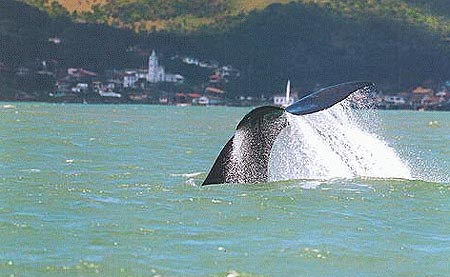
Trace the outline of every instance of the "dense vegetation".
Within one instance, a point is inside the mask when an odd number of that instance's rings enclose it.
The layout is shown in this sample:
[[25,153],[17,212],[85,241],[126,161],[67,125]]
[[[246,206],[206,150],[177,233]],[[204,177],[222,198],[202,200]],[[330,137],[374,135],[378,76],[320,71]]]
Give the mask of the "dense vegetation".
[[[43,69],[42,62],[46,61],[50,69],[64,70],[70,67],[82,67],[94,70],[103,70],[109,68],[121,68],[130,61],[125,49],[133,42],[135,35],[126,30],[121,30],[104,25],[82,24],[74,24],[69,18],[60,16],[54,17],[24,3],[12,0],[1,0],[0,6],[0,93],[12,94],[17,91],[41,91],[46,93],[54,87],[55,79],[49,80],[49,76],[32,74],[23,78],[16,74],[20,67],[25,67],[35,72]],[[63,38],[59,45],[48,40],[53,37]]]
[[393,19],[426,29],[444,36],[450,32],[450,6],[448,0],[309,0],[179,0],[173,1],[151,0],[22,0],[55,15],[68,13],[66,9],[73,11],[73,18],[84,22],[112,24],[116,26],[126,26],[138,31],[163,30],[181,32],[203,30],[212,28],[215,30],[228,28],[244,20],[248,13],[259,9],[263,9],[272,4],[286,4],[293,2],[304,4],[314,4],[326,10],[331,11],[340,16],[355,18],[364,18],[368,15],[386,19]]
[[243,69],[248,86],[247,91],[253,90],[262,91],[265,87],[280,91],[274,84],[281,84],[288,76],[303,87],[313,86],[315,83],[330,84],[346,80],[365,79],[374,80],[383,88],[393,91],[407,89],[428,79],[438,81],[450,77],[450,54],[448,42],[442,39],[441,35],[396,19],[388,19],[369,14],[362,18],[355,19],[338,15],[332,10],[325,10],[319,5],[313,4],[292,3],[285,5],[274,4],[263,10],[250,13],[245,22],[224,35],[215,52],[228,54],[223,58]]
[[[241,70],[241,78],[229,91],[235,94],[271,94],[282,89],[287,78],[291,78],[295,86],[308,90],[318,82],[324,85],[350,80],[364,79],[376,81],[380,87],[388,91],[405,90],[429,80],[435,84],[450,77],[450,47],[448,42],[450,13],[444,0],[429,1],[413,0],[394,1],[390,0],[348,0],[342,1],[320,0],[301,1],[284,4],[269,4],[274,1],[265,0],[253,1],[206,1],[213,6],[206,5],[196,9],[203,1],[170,1],[166,9],[158,10],[160,14],[150,13],[138,17],[132,10],[116,9],[119,5],[128,6],[148,4],[152,1],[115,1],[103,0],[84,12],[96,17],[91,20],[105,24],[88,24],[74,23],[63,5],[50,0],[25,0],[39,8],[33,8],[23,3],[12,0],[1,0],[0,5],[0,62],[11,68],[22,66],[38,69],[41,60],[53,60],[58,68],[81,67],[96,71],[107,69],[140,66],[145,62],[125,50],[130,46],[138,45],[144,49],[156,49],[167,56],[178,53],[218,60],[222,64],[231,64]],[[174,26],[163,31],[138,34],[122,29],[110,27],[106,23],[117,24],[111,17],[132,23],[134,18],[142,23],[147,20],[170,22]],[[198,19],[196,30],[191,32],[180,32],[187,26]],[[59,45],[49,42],[48,37],[60,37],[63,41]],[[183,14],[181,7],[189,2],[191,6]],[[171,62],[163,60],[170,72]],[[179,18],[184,18],[185,22],[180,25]],[[84,11],[77,11],[76,16],[80,16]]]
[[[102,70],[108,68],[119,68],[128,62],[125,51],[128,46],[133,44],[134,34],[126,30],[117,29],[106,25],[90,24],[75,24],[65,17],[50,17],[45,13],[19,2],[11,0],[0,1],[0,19],[2,23],[0,27],[0,41],[2,45],[2,51],[0,51],[0,61],[6,63],[12,67],[27,66],[37,61],[56,59],[62,68],[69,66],[91,68],[95,70]],[[52,37],[59,37],[63,40],[60,45],[47,41]]]

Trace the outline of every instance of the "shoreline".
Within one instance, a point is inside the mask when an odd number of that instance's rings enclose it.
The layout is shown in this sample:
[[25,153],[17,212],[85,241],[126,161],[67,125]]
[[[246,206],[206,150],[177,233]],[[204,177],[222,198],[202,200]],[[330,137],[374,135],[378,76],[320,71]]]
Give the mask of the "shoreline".
[[[50,101],[35,99],[26,99],[22,100],[12,99],[0,99],[3,108],[9,108],[7,104],[4,105],[3,103],[37,103],[60,104],[73,104],[96,105],[146,105],[169,106],[190,107],[188,106],[210,107],[210,106],[233,107],[247,107],[270,106],[275,106],[274,104],[266,102],[260,102],[244,103],[232,102],[220,104],[207,105],[203,105],[187,103],[156,103],[150,102],[128,101],[106,100],[108,101],[84,101],[80,99],[79,101]],[[396,105],[380,106],[375,106],[374,109],[379,110],[394,110],[417,111],[443,111],[445,112],[450,111],[450,103],[445,105],[427,106],[416,106],[416,107],[408,105],[394,106]]]

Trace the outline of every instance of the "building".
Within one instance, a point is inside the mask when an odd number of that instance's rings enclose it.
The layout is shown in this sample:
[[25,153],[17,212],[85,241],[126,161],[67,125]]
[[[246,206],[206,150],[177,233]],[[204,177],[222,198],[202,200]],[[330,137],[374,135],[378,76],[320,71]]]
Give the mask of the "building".
[[433,89],[428,88],[424,88],[420,86],[416,88],[411,92],[415,94],[426,95],[431,95],[429,96],[433,95],[434,92]]
[[139,84],[143,87],[145,82],[151,83],[153,84],[161,82],[178,83],[184,83],[184,77],[179,74],[174,74],[166,73],[164,67],[159,64],[159,60],[154,49],[148,59],[148,69],[140,69],[128,70],[123,73],[123,79],[122,83],[125,88],[136,88]]
[[123,84],[124,88],[134,87],[135,84],[138,80],[138,76],[136,72],[134,71],[126,71],[123,78]]
[[165,82],[176,83],[183,83],[184,81],[184,77],[182,75],[178,74],[165,74],[165,78],[164,80]]
[[96,77],[98,74],[94,72],[86,70],[82,68],[68,68],[67,72],[70,77],[77,78],[89,78]]
[[221,89],[213,87],[206,87],[204,93],[207,94],[217,95],[221,95],[225,93],[225,91]]
[[287,96],[275,95],[273,99],[273,101],[274,105],[278,106],[282,106],[285,107],[291,105],[293,102],[294,104],[294,99],[291,95],[288,100],[286,97]]
[[383,101],[390,104],[401,105],[406,104],[406,101],[404,97],[398,96],[392,96],[388,95],[384,97]]
[[48,42],[51,42],[55,44],[59,44],[61,43],[61,39],[57,37],[50,37],[49,39],[48,37]]
[[160,82],[165,81],[165,71],[163,67],[159,65],[158,57],[157,57],[155,52],[153,49],[152,53],[149,58],[148,63],[148,70],[147,81],[151,83],[156,83]]
[[89,89],[89,85],[86,83],[77,83],[76,86],[71,88],[71,91],[74,93],[87,93]]

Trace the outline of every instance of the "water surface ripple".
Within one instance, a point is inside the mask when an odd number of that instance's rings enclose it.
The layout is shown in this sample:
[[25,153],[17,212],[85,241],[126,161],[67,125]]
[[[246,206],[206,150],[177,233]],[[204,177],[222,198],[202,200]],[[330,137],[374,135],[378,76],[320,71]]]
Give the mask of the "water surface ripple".
[[450,276],[450,112],[380,111],[379,133],[408,165],[414,180],[363,178],[320,180],[294,180],[255,185],[231,185],[199,187],[216,156],[248,108],[136,106],[130,105],[94,105],[22,103],[1,103],[0,108],[0,226],[2,237],[0,244],[0,275],[41,276],[241,276]]

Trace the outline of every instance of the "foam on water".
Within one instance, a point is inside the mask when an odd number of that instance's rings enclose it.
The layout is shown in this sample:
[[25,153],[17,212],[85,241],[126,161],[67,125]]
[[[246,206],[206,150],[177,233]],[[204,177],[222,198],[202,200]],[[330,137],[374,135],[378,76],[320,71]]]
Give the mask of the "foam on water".
[[286,113],[289,125],[284,129],[275,142],[269,162],[269,181],[296,179],[320,179],[365,177],[388,178],[411,178],[410,169],[400,158],[396,151],[392,148],[379,136],[371,130],[376,130],[374,123],[378,120],[372,111],[356,111],[350,108],[349,101],[338,104],[329,109],[309,115],[297,116]]

